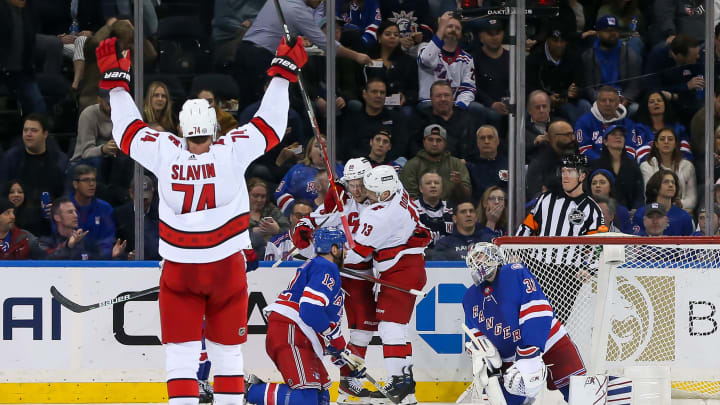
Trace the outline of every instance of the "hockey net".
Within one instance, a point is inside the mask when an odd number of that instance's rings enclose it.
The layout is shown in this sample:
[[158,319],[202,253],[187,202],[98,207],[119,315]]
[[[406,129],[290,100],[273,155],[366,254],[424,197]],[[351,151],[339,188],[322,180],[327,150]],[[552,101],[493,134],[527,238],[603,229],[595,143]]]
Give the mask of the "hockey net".
[[505,237],[496,239],[495,243],[502,247],[508,262],[522,262],[533,272],[552,304],[558,319],[562,321],[579,350],[590,374],[622,375],[624,367],[639,366],[669,367],[673,398],[720,399],[720,356],[716,355],[719,335],[716,306],[720,304],[720,238],[704,237],[674,237],[644,238],[623,236],[551,237]]

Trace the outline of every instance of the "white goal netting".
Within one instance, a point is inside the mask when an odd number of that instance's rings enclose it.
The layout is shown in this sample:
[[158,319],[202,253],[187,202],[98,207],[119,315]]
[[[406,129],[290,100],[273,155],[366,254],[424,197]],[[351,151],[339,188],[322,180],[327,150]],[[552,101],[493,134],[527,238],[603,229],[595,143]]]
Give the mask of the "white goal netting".
[[598,237],[498,238],[495,243],[502,246],[508,261],[524,263],[535,275],[552,304],[559,320],[563,322],[581,354],[590,373],[622,374],[623,368],[633,366],[661,366],[670,368],[673,397],[720,399],[720,356],[716,355],[720,337],[717,308],[720,303],[720,238],[643,238],[602,236]]

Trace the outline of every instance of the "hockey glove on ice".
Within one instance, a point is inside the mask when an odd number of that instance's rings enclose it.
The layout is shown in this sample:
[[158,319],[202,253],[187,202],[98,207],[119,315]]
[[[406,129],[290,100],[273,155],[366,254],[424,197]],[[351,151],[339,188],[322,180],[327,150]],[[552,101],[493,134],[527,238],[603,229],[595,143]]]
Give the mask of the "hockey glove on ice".
[[302,223],[301,219],[296,225],[292,233],[292,240],[294,245],[299,249],[304,249],[310,246],[312,239],[313,229],[307,225]]
[[259,266],[258,255],[254,249],[243,249],[243,253],[246,259],[246,272],[250,272],[256,270]]
[[131,58],[129,49],[124,57],[118,57],[117,43],[117,38],[114,37],[103,40],[95,50],[99,70],[101,74],[101,79],[98,86],[103,89],[110,90],[117,87],[123,88],[129,92]]
[[277,49],[275,57],[271,60],[271,65],[267,72],[268,76],[280,76],[291,82],[297,82],[300,69],[304,66],[307,61],[308,57],[304,48],[302,36],[298,36],[293,44],[289,45],[283,36],[280,44]]
[[425,247],[429,245],[432,241],[432,237],[431,232],[427,229],[421,226],[417,226],[414,231],[412,235],[407,242],[407,246],[411,248],[418,247]]

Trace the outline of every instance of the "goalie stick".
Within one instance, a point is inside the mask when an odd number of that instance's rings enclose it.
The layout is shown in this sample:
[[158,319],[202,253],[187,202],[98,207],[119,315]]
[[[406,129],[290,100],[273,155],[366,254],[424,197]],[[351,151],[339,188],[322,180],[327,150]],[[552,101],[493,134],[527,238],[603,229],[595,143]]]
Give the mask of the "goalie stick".
[[126,294],[90,305],[81,305],[69,299],[59,292],[55,286],[51,286],[50,291],[53,298],[63,306],[75,313],[81,313],[98,308],[109,306],[111,306],[117,303],[129,301],[137,298],[159,292],[159,286],[154,287],[144,290]]
[[[473,390],[476,385],[480,388],[485,390],[490,405],[507,405],[500,383],[502,376],[501,371],[492,366],[487,359],[487,355],[482,357],[486,368],[483,372],[487,373],[487,377],[483,379],[482,377],[474,375],[473,380],[466,390],[461,395],[455,402],[460,404]],[[465,333],[470,339],[472,343],[477,349],[482,351],[487,354],[487,351],[484,346],[464,323],[460,324]]]

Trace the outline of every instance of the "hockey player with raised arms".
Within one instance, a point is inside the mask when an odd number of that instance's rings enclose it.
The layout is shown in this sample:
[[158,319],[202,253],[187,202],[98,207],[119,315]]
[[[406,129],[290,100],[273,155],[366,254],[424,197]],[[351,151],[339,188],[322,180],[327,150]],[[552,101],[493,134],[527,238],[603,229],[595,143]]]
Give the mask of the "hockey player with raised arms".
[[[298,405],[329,405],[329,389],[331,381],[321,359],[324,353],[331,354],[334,364],[341,366],[346,364],[345,358],[354,359],[354,366],[363,362],[350,354],[340,328],[344,300],[339,270],[343,266],[345,235],[340,229],[332,227],[318,229],[313,234],[313,244],[317,256],[301,265],[286,290],[280,293],[276,301],[264,309],[268,315],[268,328],[266,340],[266,351],[281,373],[285,383],[265,383],[252,374],[248,378],[247,403],[263,405],[287,404]],[[363,377],[362,365],[356,373],[356,377]]]
[[165,260],[160,282],[159,300],[162,340],[165,347],[168,397],[171,405],[198,404],[197,361],[200,355],[204,316],[207,353],[214,367],[214,403],[220,405],[243,404],[244,389],[242,345],[247,339],[247,309],[248,301],[245,248],[249,246],[249,198],[243,174],[251,162],[277,145],[285,133],[289,104],[288,83],[297,81],[298,72],[308,59],[299,36],[295,44],[280,43],[268,73],[272,78],[255,117],[249,123],[216,140],[218,128],[215,111],[203,98],[185,101],[179,116],[181,138],[167,132],[155,132],[144,123],[129,92],[130,53],[117,48],[115,37],[102,41],[96,50],[101,79],[99,87],[110,91],[111,118],[113,125],[113,138],[123,152],[155,174],[159,184],[159,253]]
[[[344,306],[347,317],[349,332],[348,349],[355,355],[364,359],[370,342],[378,324],[375,318],[375,298],[373,293],[374,283],[346,274],[341,275],[343,289],[348,293]],[[369,160],[364,157],[349,159],[345,165],[343,176],[337,186],[340,197],[343,201],[344,212],[347,216],[353,238],[356,239],[359,226],[359,216],[370,203],[363,182],[363,176],[373,168]],[[333,193],[328,193],[323,205],[309,216],[300,220],[293,231],[293,240],[296,247],[303,249],[310,245],[310,241],[313,230],[319,226],[341,226],[340,214],[335,210],[337,203]],[[341,378],[337,403],[357,403],[369,398],[371,392],[363,387],[363,382],[351,376],[351,369],[346,366],[340,369]],[[356,257],[351,261],[345,260],[344,267],[373,276],[371,259]]]
[[[468,347],[474,358],[483,351],[496,354],[483,359],[486,366],[480,373],[504,372],[502,390],[485,386],[491,405],[520,405],[525,401],[536,397],[546,385],[550,390],[560,390],[568,402],[570,377],[574,375],[584,375],[586,371],[583,361],[561,322],[557,320],[550,304],[537,280],[527,267],[519,263],[505,263],[502,251],[494,244],[482,242],[470,247],[466,260],[473,282],[466,292],[463,301],[466,325],[478,340],[484,350],[480,350],[470,342]],[[487,382],[486,375],[475,375],[476,379]],[[503,398],[494,397],[490,392],[502,392]]]
[[[396,172],[391,166],[384,165],[373,168],[364,175],[363,182],[372,204],[362,211],[358,219],[358,229],[354,236],[355,247],[348,253],[347,262],[358,263],[371,260],[375,271],[379,272],[381,281],[406,289],[422,289],[426,282],[424,250],[431,240],[430,231],[419,222],[416,206],[400,182]],[[378,322],[378,333],[383,343],[383,355],[390,380],[385,387],[389,394],[400,399],[400,404],[415,404],[415,384],[412,374],[412,347],[409,342],[408,325],[414,308],[416,296],[381,285],[375,308],[375,317]],[[370,396],[373,403],[383,400],[385,395],[378,391],[373,391]]]

